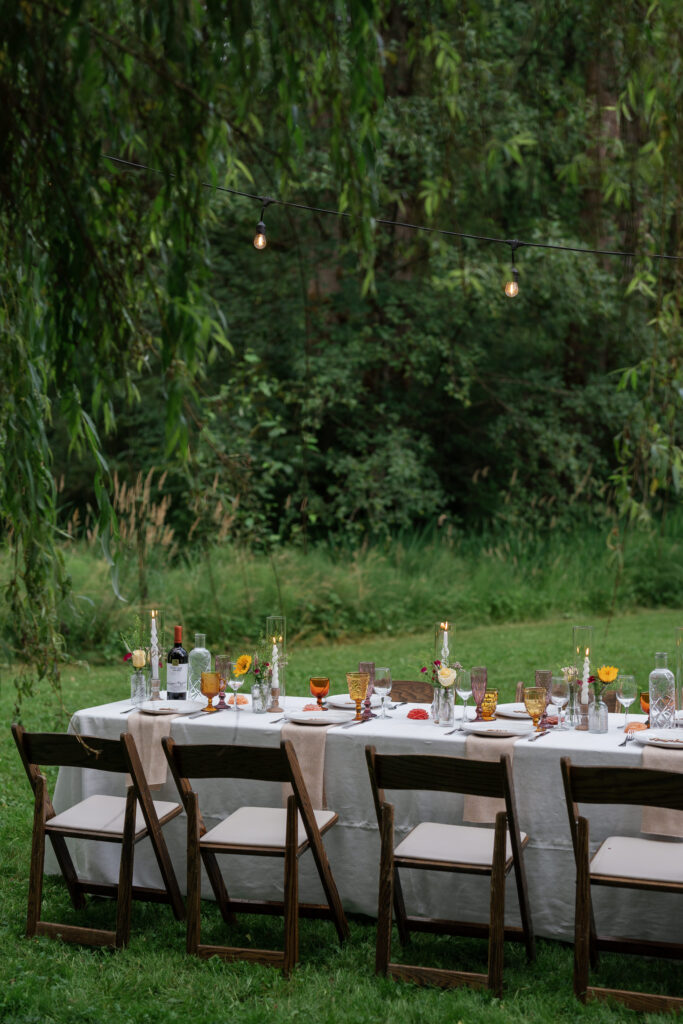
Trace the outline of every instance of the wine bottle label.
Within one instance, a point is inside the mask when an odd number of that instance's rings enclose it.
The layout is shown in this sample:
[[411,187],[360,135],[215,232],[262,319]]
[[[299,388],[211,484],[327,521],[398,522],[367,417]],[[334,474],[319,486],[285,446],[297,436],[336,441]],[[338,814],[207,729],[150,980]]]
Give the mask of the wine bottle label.
[[167,664],[167,692],[176,693],[187,691],[188,675],[188,664]]

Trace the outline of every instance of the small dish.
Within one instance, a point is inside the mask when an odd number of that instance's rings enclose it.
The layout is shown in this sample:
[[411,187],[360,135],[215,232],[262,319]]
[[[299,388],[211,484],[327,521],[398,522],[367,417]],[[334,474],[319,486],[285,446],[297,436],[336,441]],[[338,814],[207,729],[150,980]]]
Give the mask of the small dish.
[[505,738],[509,737],[530,735],[533,730],[531,721],[526,722],[522,721],[491,722],[470,722],[464,723],[464,732],[491,738]]
[[186,715],[199,711],[205,706],[205,702],[185,700],[171,701],[164,700],[156,701],[147,700],[140,704],[138,710],[146,714],[159,715],[177,714]]
[[[348,694],[342,694],[332,695],[327,698],[328,706],[344,710],[353,710],[355,714],[355,702],[351,699]],[[377,708],[381,705],[379,696],[373,693],[370,699],[372,708]]]
[[683,731],[676,729],[646,729],[635,732],[635,738],[638,743],[642,745],[648,745],[670,749],[683,750]]
[[531,720],[523,702],[514,702],[510,703],[499,704],[496,709],[496,717],[499,717],[524,720],[525,719]]
[[286,717],[289,722],[305,725],[336,725],[351,721],[355,716],[355,712],[347,711],[332,711],[322,712],[317,710],[308,712],[303,711],[289,714]]

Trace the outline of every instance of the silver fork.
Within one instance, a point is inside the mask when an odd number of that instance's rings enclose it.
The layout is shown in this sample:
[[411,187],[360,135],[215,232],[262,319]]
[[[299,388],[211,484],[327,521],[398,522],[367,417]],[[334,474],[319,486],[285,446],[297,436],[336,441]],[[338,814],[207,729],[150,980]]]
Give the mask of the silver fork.
[[626,734],[624,740],[617,746],[625,746],[635,738],[635,734],[632,730]]

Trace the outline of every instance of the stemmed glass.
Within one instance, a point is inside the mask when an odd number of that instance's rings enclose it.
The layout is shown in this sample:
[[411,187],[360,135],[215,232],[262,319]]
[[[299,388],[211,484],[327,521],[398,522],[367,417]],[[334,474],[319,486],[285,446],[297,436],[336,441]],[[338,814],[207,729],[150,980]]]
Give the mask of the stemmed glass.
[[564,709],[568,702],[569,694],[569,684],[567,679],[563,676],[554,676],[551,678],[550,691],[550,696],[551,702],[558,708],[558,730],[563,730],[568,728],[565,720]]
[[458,695],[463,702],[463,708],[462,717],[460,721],[460,729],[462,730],[467,719],[467,704],[472,694],[471,678],[469,670],[463,669],[457,670],[455,689]]
[[[239,707],[237,700],[237,691],[242,687],[244,680],[244,676],[242,675],[236,678],[230,678],[227,680],[228,684],[233,691],[234,697],[234,705],[233,710],[238,713]],[[229,711],[229,704],[228,709]]]
[[546,708],[548,696],[546,688],[542,687],[528,687],[524,689],[524,702],[527,712],[531,716],[534,728],[536,732],[540,732],[544,731],[539,724],[541,718]]
[[623,675],[620,673],[618,677],[618,682],[616,694],[617,701],[624,709],[625,720],[623,728],[626,730],[628,723],[628,709],[634,703],[637,694],[636,681],[634,675]]
[[367,672],[351,672],[346,674],[347,684],[350,697],[355,702],[356,708],[356,715],[354,721],[362,721],[361,708],[362,703],[366,696],[371,674]]
[[309,677],[309,687],[311,695],[316,698],[319,711],[328,711],[327,706],[323,704],[323,698],[328,696],[330,688],[330,681],[328,677]]
[[391,673],[389,668],[375,668],[374,690],[380,698],[381,707],[380,718],[384,719],[389,717],[386,712],[385,700],[390,694],[392,687],[392,680]]
[[475,721],[483,721],[482,707],[487,685],[487,667],[473,667],[471,671],[471,685],[476,707],[476,712]]
[[227,681],[231,674],[232,665],[231,658],[229,654],[215,656],[215,670],[219,676],[219,698],[217,706],[217,710],[227,710],[228,706],[225,700],[225,690]]
[[216,713],[219,709],[213,706],[213,698],[219,694],[219,673],[215,672],[201,672],[201,693],[208,698],[208,704],[201,710],[206,713]]

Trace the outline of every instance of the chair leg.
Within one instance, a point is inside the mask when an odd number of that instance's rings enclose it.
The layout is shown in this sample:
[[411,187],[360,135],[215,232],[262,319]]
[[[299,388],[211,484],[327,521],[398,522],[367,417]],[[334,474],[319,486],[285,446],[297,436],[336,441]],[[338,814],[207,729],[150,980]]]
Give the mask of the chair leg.
[[376,945],[375,973],[381,975],[387,975],[391,955],[392,908],[394,901],[394,882],[395,870],[393,860],[394,822],[394,811],[392,805],[383,804],[381,808],[380,827],[380,840],[381,844]]
[[577,847],[576,852],[577,868],[575,914],[574,971],[573,983],[575,996],[584,1003],[586,1002],[589,977],[590,941],[592,910],[591,906],[588,821],[579,817],[577,824]]
[[41,914],[43,876],[44,872],[45,840],[45,812],[47,791],[44,778],[40,776],[36,783],[29,883],[28,908],[27,913],[26,936],[31,937],[35,935]]
[[134,857],[134,843],[135,821],[137,803],[134,791],[130,788],[127,795],[125,812],[116,908],[116,931],[115,944],[117,948],[122,948],[128,943],[130,936],[132,901],[132,892]]
[[230,905],[229,893],[226,886],[215,855],[212,850],[201,849],[201,857],[224,922],[232,927],[236,922],[236,916]]
[[187,893],[186,910],[187,914],[186,947],[188,954],[197,955],[200,941],[201,925],[200,921],[201,907],[201,861],[199,843],[199,827],[197,794],[192,793],[187,804]]
[[507,817],[505,812],[501,811],[496,816],[493,857],[491,875],[488,962],[488,986],[497,997],[502,997],[503,983],[505,892],[505,860],[507,829]]
[[298,960],[298,933],[299,919],[298,896],[298,811],[295,797],[290,795],[287,802],[286,842],[284,864],[284,956],[283,973],[285,977],[289,977]]

